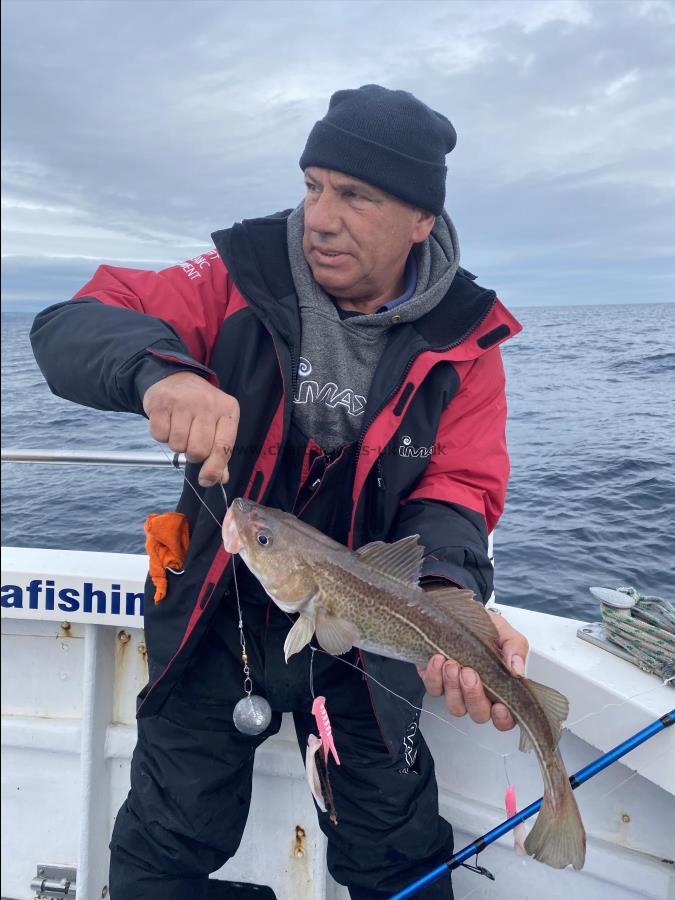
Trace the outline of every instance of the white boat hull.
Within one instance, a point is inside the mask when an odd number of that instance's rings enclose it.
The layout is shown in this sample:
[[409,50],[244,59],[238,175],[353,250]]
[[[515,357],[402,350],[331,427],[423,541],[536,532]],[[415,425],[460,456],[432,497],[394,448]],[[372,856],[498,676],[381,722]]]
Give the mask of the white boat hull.
[[[139,609],[121,603],[119,612],[58,608],[59,589],[84,590],[85,581],[111,599],[117,583],[121,597],[142,591],[146,559],[127,555],[12,549],[3,551],[3,596],[13,598],[14,605],[3,608],[2,749],[2,898],[32,899],[30,885],[39,863],[77,866],[77,900],[98,900],[107,889],[108,840],[116,813],[128,790],[130,757],[135,741],[134,698],[148,677]],[[478,862],[495,874],[495,882],[462,868],[454,876],[455,898],[554,898],[675,900],[675,728],[657,736],[576,791],[589,839],[587,862],[582,872],[557,871],[515,854],[510,834],[482,853]],[[675,691],[629,665],[576,638],[577,622],[511,608],[508,618],[531,639],[529,674],[562,690],[571,700],[570,727],[563,736],[562,751],[570,774],[672,708]],[[346,900],[348,894],[326,873],[324,837],[319,832],[292,726],[286,720],[279,735],[269,740],[257,753],[251,813],[239,853],[214,877],[271,885],[280,900]],[[540,797],[542,785],[535,757],[517,752],[515,733],[501,735],[489,726],[476,726],[465,718],[447,724],[425,714],[421,725],[435,757],[443,813],[454,825],[456,850],[504,820],[503,795],[509,780],[516,786],[520,808]],[[430,701],[428,709],[450,720],[440,701]],[[29,583],[37,578],[42,586],[30,605]],[[56,603],[47,603],[47,581],[53,581]],[[8,585],[22,588],[21,607],[16,592],[4,590]]]

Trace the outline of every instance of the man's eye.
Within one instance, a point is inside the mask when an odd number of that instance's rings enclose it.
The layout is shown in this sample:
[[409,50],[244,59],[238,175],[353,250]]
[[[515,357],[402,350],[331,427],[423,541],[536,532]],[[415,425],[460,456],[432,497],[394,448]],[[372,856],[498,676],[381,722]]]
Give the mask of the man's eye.
[[305,184],[307,191],[311,193],[311,192],[318,191],[318,186],[313,184],[307,183],[305,183]]

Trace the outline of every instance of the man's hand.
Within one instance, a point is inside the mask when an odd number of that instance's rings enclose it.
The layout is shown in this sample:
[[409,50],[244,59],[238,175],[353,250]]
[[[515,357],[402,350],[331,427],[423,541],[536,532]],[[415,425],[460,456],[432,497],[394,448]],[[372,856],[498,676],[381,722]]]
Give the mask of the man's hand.
[[[418,669],[427,690],[432,696],[445,695],[445,703],[450,713],[456,716],[464,716],[467,712],[474,723],[483,724],[491,719],[497,730],[504,731],[512,729],[516,723],[507,708],[501,703],[491,701],[487,695],[478,674],[472,669],[467,667],[461,668],[457,661],[438,655],[433,655],[424,669]],[[502,657],[507,667],[516,676],[523,676],[525,669],[525,660],[529,649],[528,640],[500,615],[492,615],[499,636],[498,642]]]
[[198,477],[200,485],[207,487],[220,482],[226,483],[229,479],[228,464],[236,437],[239,420],[239,405],[236,399],[213,386],[203,378],[193,373],[183,371],[165,377],[148,388],[143,397],[143,408],[149,419],[149,429],[153,438],[162,443],[167,443],[174,452],[184,452],[189,462],[204,462]]

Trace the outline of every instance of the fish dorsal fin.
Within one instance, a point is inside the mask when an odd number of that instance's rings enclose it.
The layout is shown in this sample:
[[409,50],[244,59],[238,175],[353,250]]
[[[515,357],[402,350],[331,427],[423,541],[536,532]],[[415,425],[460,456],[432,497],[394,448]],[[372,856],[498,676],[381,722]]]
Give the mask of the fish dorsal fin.
[[[562,726],[569,713],[569,703],[566,697],[557,690],[530,679],[523,679],[525,684],[541,707],[546,715],[552,731],[554,742],[554,747],[557,747],[562,731]],[[529,739],[521,729],[521,735],[519,749],[525,751],[531,749],[531,743]]]
[[361,560],[382,573],[403,583],[408,586],[417,586],[419,581],[421,565],[425,550],[419,542],[419,535],[413,535],[401,539],[393,543],[378,541],[364,545],[356,551]]
[[476,600],[472,591],[458,588],[439,588],[425,591],[420,599],[420,605],[427,605],[444,614],[457,620],[475,635],[490,645],[495,646],[498,639],[498,632],[490,615],[480,601]]

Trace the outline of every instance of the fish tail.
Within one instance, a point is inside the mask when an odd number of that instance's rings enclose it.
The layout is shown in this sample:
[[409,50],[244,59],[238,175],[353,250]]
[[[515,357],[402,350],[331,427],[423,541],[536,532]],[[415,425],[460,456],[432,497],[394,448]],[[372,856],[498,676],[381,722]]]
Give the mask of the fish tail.
[[536,821],[525,842],[525,851],[536,859],[555,868],[561,869],[571,864],[577,870],[582,868],[585,860],[586,836],[576,801],[559,753],[556,753],[556,762],[551,771],[553,787],[545,790],[541,809]]

